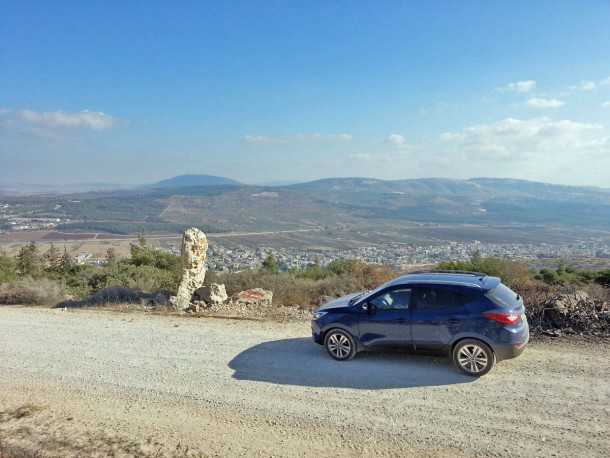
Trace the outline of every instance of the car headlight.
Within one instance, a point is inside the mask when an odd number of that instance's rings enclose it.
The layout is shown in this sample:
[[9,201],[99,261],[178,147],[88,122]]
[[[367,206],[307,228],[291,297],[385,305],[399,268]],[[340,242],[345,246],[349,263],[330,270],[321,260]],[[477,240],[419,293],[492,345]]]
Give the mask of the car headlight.
[[319,312],[315,312],[313,315],[314,320],[317,320],[321,318],[327,314],[329,312],[323,311],[317,311]]

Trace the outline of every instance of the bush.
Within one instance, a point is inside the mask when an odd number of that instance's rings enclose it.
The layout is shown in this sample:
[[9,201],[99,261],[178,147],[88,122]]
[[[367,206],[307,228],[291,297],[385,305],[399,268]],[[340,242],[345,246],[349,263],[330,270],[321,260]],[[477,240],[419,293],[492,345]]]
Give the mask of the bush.
[[350,270],[342,270],[340,275],[328,269],[316,265],[308,267],[302,270],[282,273],[273,273],[262,270],[253,270],[236,273],[223,273],[219,274],[211,272],[206,276],[206,283],[224,283],[229,295],[245,290],[258,287],[270,290],[274,293],[273,300],[274,304],[289,305],[318,305],[321,297],[328,296],[335,297],[362,290],[374,288],[396,276],[395,272],[385,266],[368,265],[358,261],[350,262]]
[[436,267],[440,270],[461,270],[479,272],[484,273],[488,275],[500,277],[504,283],[513,288],[529,283],[531,280],[530,272],[527,264],[504,259],[491,257],[485,258],[475,255],[470,261],[454,262],[445,262],[441,263]]
[[28,277],[11,283],[0,284],[0,304],[11,305],[50,305],[59,302],[65,298],[65,290],[63,284],[54,280],[44,278],[38,279],[33,279]]
[[1,252],[0,253],[0,283],[10,282],[15,280],[17,277],[17,266],[15,258],[8,256]]
[[607,288],[610,288],[610,269],[609,269],[598,273],[597,277],[595,280],[597,283]]

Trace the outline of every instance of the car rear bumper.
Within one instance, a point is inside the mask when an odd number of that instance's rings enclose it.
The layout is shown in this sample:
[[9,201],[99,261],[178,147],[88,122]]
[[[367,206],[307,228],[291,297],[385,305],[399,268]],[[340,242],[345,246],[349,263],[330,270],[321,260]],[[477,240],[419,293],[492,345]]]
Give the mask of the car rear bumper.
[[527,345],[527,341],[523,343],[497,346],[494,349],[497,361],[499,361],[514,358],[520,355],[525,349]]

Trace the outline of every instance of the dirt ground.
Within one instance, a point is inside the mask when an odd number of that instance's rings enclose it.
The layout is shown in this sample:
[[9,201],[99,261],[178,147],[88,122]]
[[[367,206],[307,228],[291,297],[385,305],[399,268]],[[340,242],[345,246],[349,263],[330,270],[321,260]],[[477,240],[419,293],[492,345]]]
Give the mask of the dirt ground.
[[87,311],[67,311],[36,308],[0,307],[0,457],[62,456],[422,456],[608,456],[610,452],[610,347],[608,343],[549,341],[532,343],[521,357],[500,363],[489,375],[477,380],[459,374],[446,358],[395,353],[362,353],[350,362],[336,362],[310,340],[308,324],[179,317]]

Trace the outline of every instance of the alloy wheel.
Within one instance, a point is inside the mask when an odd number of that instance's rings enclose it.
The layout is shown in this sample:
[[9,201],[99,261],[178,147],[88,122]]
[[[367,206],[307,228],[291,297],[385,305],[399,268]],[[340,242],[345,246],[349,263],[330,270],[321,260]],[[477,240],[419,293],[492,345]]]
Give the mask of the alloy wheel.
[[329,336],[327,343],[327,347],[329,351],[332,355],[338,359],[344,359],[348,357],[351,353],[352,345],[350,341],[344,334],[340,333],[334,333]]
[[483,348],[476,344],[467,344],[460,348],[457,357],[458,362],[462,369],[473,374],[477,374],[483,371],[487,366],[489,361],[486,353]]

